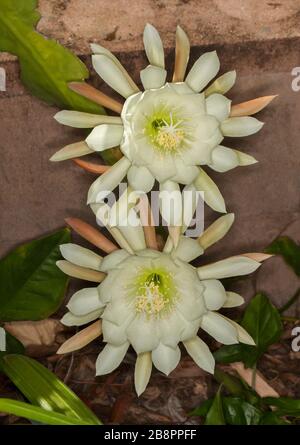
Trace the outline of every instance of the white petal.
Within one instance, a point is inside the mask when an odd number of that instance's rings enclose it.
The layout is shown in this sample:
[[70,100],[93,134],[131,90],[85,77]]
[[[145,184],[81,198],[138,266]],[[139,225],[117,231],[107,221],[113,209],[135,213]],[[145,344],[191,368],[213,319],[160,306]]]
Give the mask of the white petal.
[[159,333],[158,328],[156,321],[148,320],[142,315],[138,315],[133,321],[127,329],[128,338],[131,344],[135,350],[137,354],[144,352],[150,351],[154,349],[158,346],[159,339],[158,338]]
[[144,250],[146,247],[145,237],[143,228],[141,224],[134,226],[126,225],[128,226],[120,226],[119,229],[121,233],[125,238],[134,252],[137,252],[141,250]]
[[[123,299],[117,298],[119,299],[112,300],[107,304],[103,312],[102,317],[103,320],[106,320],[116,325],[122,326],[125,320],[129,319],[132,314],[135,314],[132,307],[124,302],[125,296],[123,296]],[[117,289],[113,290],[116,292]]]
[[235,256],[208,265],[202,266],[197,269],[200,279],[209,279],[213,278],[217,279],[221,279],[229,277],[238,276],[249,274],[255,271],[259,266],[260,268],[260,263],[249,258],[242,256]]
[[167,74],[166,70],[160,67],[152,65],[148,65],[145,69],[140,72],[141,81],[145,90],[152,89],[157,89],[162,87],[165,83]]
[[[183,298],[179,299],[176,303],[176,308],[183,316],[188,322],[192,322],[198,320],[202,316],[206,309],[204,308],[203,299],[200,297],[196,298],[193,295],[194,291],[194,287],[192,283],[185,283],[185,291],[187,295]],[[190,287],[190,292],[188,291]],[[200,292],[199,293],[201,296]]]
[[77,291],[71,298],[67,305],[67,307],[74,315],[79,316],[85,315],[100,309],[103,307],[103,303],[101,302],[99,297],[98,288],[84,288],[84,289]]
[[152,368],[152,360],[151,353],[149,352],[144,352],[146,353],[139,354],[136,361],[134,377],[135,387],[138,396],[139,396],[144,392],[150,379]]
[[1,327],[0,328],[0,351],[6,351],[6,334],[5,330]]
[[151,65],[155,65],[159,67],[164,68],[165,64],[164,59],[164,51],[162,42],[158,32],[152,25],[148,24],[144,28],[143,40],[146,54],[149,61]]
[[197,190],[204,192],[204,200],[209,207],[218,212],[226,213],[226,209],[224,199],[222,196],[220,191],[217,186],[214,182],[206,173],[202,168],[199,168],[199,174],[194,183]]
[[236,80],[236,71],[230,71],[226,73],[217,78],[205,91],[206,98],[210,95],[215,93],[224,94],[230,90],[233,86]]
[[104,55],[110,58],[120,70],[123,74],[124,76],[127,80],[133,91],[137,92],[140,90],[139,89],[126,70],[117,58],[110,51],[103,47],[97,44],[90,44],[93,53],[97,55]]
[[202,317],[201,328],[204,330],[214,338],[221,343],[228,345],[238,343],[237,332],[234,326],[222,316],[214,312],[209,312]]
[[199,367],[212,374],[214,374],[215,362],[214,358],[207,345],[198,337],[195,337],[183,343],[187,351],[192,358]]
[[225,236],[231,227],[233,223],[234,219],[234,213],[230,213],[220,217],[209,226],[202,234],[198,239],[198,241],[204,250],[214,244]]
[[55,162],[59,162],[65,160],[74,158],[86,155],[94,152],[93,151],[90,147],[89,147],[85,141],[80,141],[80,142],[68,145],[64,147],[55,153],[50,159],[51,161]]
[[220,63],[216,51],[211,51],[213,52],[208,52],[199,57],[191,69],[185,80],[189,87],[193,89],[196,92],[200,92],[204,88],[205,88],[209,81],[215,77],[220,67]]
[[[151,163],[147,164],[147,167],[158,182],[163,182],[173,177],[177,172],[177,170],[174,161],[174,157],[170,155],[167,155],[162,159],[160,155],[154,154]],[[149,152],[153,149],[149,150],[147,147],[147,151]]]
[[230,170],[238,166],[239,164],[239,160],[237,155],[234,150],[231,149],[220,145],[213,149],[212,154],[212,161],[209,165],[209,167],[218,172],[225,172]]
[[122,344],[127,341],[127,338],[126,329],[128,325],[132,319],[132,317],[128,316],[126,320],[120,325],[118,325],[105,319],[102,320],[103,341],[117,346]]
[[102,124],[93,129],[89,136],[87,137],[86,142],[91,149],[97,151],[102,151],[119,145],[122,139],[124,130],[122,125],[118,125]]
[[220,94],[212,94],[206,100],[206,105],[207,113],[214,116],[221,122],[228,118],[228,117],[230,113],[231,101],[224,96]]
[[247,154],[237,150],[234,150],[238,158],[239,165],[242,166],[246,166],[254,164],[258,162],[253,156]]
[[129,254],[128,252],[123,249],[118,249],[107,255],[103,260],[101,266],[101,271],[106,272],[110,271],[109,270],[114,268],[120,264],[124,259],[128,258]]
[[118,161],[106,172],[97,179],[91,186],[88,193],[88,204],[93,203],[98,203],[102,202],[105,198],[122,180],[125,176],[131,164],[131,162],[125,157],[123,157]]
[[159,320],[159,333],[160,341],[165,345],[170,347],[175,348],[181,339],[181,334],[185,325],[188,325],[188,323],[178,311],[174,310],[167,314]]
[[185,76],[186,68],[189,60],[190,48],[190,43],[188,38],[186,34],[182,28],[177,24],[176,33],[176,40],[175,65],[173,78],[173,82],[183,81]]
[[120,117],[115,116],[99,115],[81,112],[76,111],[62,110],[55,115],[53,118],[61,124],[66,125],[77,128],[93,128],[99,125],[104,124],[122,124],[122,121]]
[[228,321],[234,326],[237,331],[237,334],[239,342],[242,343],[253,346],[255,346],[255,343],[252,337],[251,336],[244,328],[234,321],[227,318],[228,317],[223,317]]
[[205,287],[204,292],[204,296],[206,307],[210,310],[217,310],[221,308],[226,300],[226,292],[221,282],[218,280],[210,279],[212,280],[202,280],[201,282]]
[[93,55],[92,58],[93,67],[100,77],[113,89],[121,95],[126,98],[137,92],[132,86],[127,77],[117,64],[109,57],[106,55],[103,54],[99,55]]
[[193,260],[199,256],[203,254],[203,249],[197,241],[191,238],[183,236],[181,236],[177,247],[172,253],[172,256],[174,256],[184,261],[189,262]]
[[107,374],[111,372],[119,366],[123,359],[129,347],[129,343],[126,342],[122,345],[118,346],[107,344],[99,355],[96,361],[96,376]]
[[227,297],[223,305],[223,307],[227,308],[236,307],[241,305],[244,304],[245,301],[243,297],[236,293],[232,292],[226,292],[226,295]]
[[66,313],[61,320],[61,323],[65,325],[66,326],[81,326],[95,320],[96,319],[100,318],[101,312],[102,314],[102,310],[103,309],[94,311],[82,316],[77,316],[69,312]]
[[100,270],[100,266],[102,261],[102,257],[94,252],[81,246],[71,243],[70,243],[60,245],[60,250],[63,257],[67,260],[74,264],[96,270]]
[[[177,171],[175,175],[172,177],[172,181],[182,184],[188,185],[195,180],[199,172],[197,167],[194,165],[186,165],[181,158],[175,158],[174,161],[175,166]],[[191,158],[191,149],[184,154],[189,158],[188,160],[192,159]],[[202,157],[198,155],[198,160]]]
[[153,176],[150,172],[147,167],[139,166],[131,166],[127,174],[127,178],[130,185],[134,190],[141,191],[147,193],[153,188],[155,180]]
[[152,358],[154,366],[160,371],[164,373],[165,375],[169,375],[176,367],[179,363],[181,354],[178,346],[174,349],[167,346],[161,343],[160,343],[156,349],[152,351]]
[[255,118],[251,117],[232,117],[222,122],[221,126],[221,130],[224,136],[233,137],[241,137],[251,135],[257,132],[261,129],[264,124]]
[[161,214],[163,218],[169,226],[177,226],[182,224],[182,197],[179,185],[171,180],[160,183],[160,190],[159,194],[160,206]]

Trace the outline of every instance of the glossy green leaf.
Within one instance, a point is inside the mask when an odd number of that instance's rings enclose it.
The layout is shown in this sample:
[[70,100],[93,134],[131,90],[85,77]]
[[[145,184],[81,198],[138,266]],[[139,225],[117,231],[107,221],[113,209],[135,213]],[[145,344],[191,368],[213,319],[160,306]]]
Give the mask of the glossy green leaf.
[[298,399],[294,399],[287,397],[281,397],[277,398],[271,397],[266,397],[268,398],[263,398],[263,402],[269,405],[269,406],[273,406],[276,407],[276,411],[275,411],[277,415],[284,415],[299,416],[300,418],[300,400]]
[[224,417],[227,425],[255,425],[259,424],[262,415],[262,411],[255,407],[251,404],[239,397],[223,397],[223,405]]
[[61,244],[70,242],[70,233],[69,229],[62,229],[52,234],[40,239],[22,245],[17,248],[0,261],[0,320],[5,321],[28,320],[38,320],[46,318],[55,312],[58,308],[64,296],[68,280],[66,276],[56,267],[56,261],[61,258],[59,246]]
[[273,412],[268,412],[264,414],[263,414],[260,420],[259,425],[290,425],[291,423],[283,419],[279,416]]
[[220,387],[217,393],[207,414],[205,422],[205,425],[226,425],[224,417],[222,401],[221,392],[221,387]]
[[52,411],[48,411],[39,407],[34,406],[20,401],[9,399],[4,398],[0,398],[0,412],[3,412],[32,420],[38,422],[49,425],[89,425],[94,424],[83,419],[74,418],[58,413]]
[[262,294],[257,294],[249,303],[244,314],[241,324],[253,338],[257,346],[251,346],[243,344],[231,345],[221,347],[214,355],[217,362],[222,363],[229,363],[241,361],[248,367],[253,367],[256,362],[267,349],[271,345],[279,340],[282,332],[282,324],[279,312],[272,304],[266,295]]
[[197,407],[192,411],[188,414],[191,416],[196,416],[205,417],[209,411],[211,407],[214,400],[215,399],[208,399],[201,404],[201,406]]
[[73,418],[82,419],[94,424],[102,424],[99,420],[87,406],[60,380],[50,371],[38,362],[28,357],[13,354],[3,357],[2,364],[2,370],[12,381],[29,401],[34,405],[39,406],[49,411],[60,413]]
[[277,255],[281,255],[289,266],[293,268],[294,272],[300,277],[300,246],[294,242],[291,238],[284,236],[285,237],[280,237],[273,241],[270,246],[266,249],[267,254],[268,253]]
[[15,54],[19,59],[21,70],[21,80],[31,93],[48,103],[67,108],[94,113],[102,113],[103,109],[97,105],[73,92],[68,87],[68,82],[75,81],[82,81],[89,76],[88,70],[78,57],[55,41],[46,38],[34,30],[40,18],[40,14],[36,9],[38,5],[38,0],[0,0],[0,50]]

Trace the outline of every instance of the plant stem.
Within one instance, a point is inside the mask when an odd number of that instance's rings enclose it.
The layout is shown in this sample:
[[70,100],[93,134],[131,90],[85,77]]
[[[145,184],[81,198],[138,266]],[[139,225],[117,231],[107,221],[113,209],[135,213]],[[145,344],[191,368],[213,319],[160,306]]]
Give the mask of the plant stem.
[[282,307],[278,309],[279,313],[282,313],[286,311],[290,306],[296,302],[300,295],[300,287],[296,292]]

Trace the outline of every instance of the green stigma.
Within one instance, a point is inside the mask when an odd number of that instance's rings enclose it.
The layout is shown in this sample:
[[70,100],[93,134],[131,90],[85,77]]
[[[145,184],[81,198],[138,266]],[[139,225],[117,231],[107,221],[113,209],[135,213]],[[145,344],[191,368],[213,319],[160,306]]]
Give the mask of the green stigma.
[[183,121],[178,119],[175,113],[171,112],[167,112],[165,111],[158,111],[153,114],[147,119],[147,123],[145,128],[145,132],[149,138],[153,146],[158,149],[162,153],[175,153],[181,148],[184,138],[185,134],[183,130],[181,125]]

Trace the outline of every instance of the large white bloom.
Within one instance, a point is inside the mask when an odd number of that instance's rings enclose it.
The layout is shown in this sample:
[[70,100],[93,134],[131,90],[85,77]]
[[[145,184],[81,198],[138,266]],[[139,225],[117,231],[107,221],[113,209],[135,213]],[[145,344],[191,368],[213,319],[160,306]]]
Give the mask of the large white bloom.
[[204,201],[218,212],[226,212],[223,198],[218,188],[201,166],[206,165],[218,172],[224,172],[241,165],[248,165],[257,162],[253,157],[223,145],[224,136],[236,137],[247,136],[257,132],[264,124],[250,116],[259,111],[269,103],[274,96],[264,97],[233,106],[224,94],[234,85],[236,75],[234,70],[224,74],[208,86],[219,70],[221,64],[215,51],[203,54],[196,61],[185,78],[185,74],[189,58],[190,46],[187,36],[181,28],[177,27],[175,67],[172,82],[166,84],[166,75],[163,45],[156,29],[150,25],[146,25],[144,33],[145,50],[150,64],[140,73],[141,81],[145,91],[141,92],[115,57],[103,47],[93,44],[93,65],[96,71],[105,82],[126,99],[123,105],[108,97],[85,84],[72,85],[74,90],[120,113],[120,117],[112,116],[99,116],[71,111],[63,111],[57,114],[56,118],[60,123],[77,127],[95,127],[84,142],[65,147],[53,156],[51,160],[62,160],[104,150],[118,146],[124,156],[108,171],[94,182],[89,191],[88,203],[98,203],[103,191],[113,190],[126,175],[130,186],[136,190],[149,192],[157,179],[162,189],[179,189],[178,184],[192,184],[199,190],[204,192]]
[[93,321],[95,322],[72,337],[60,348],[59,353],[64,353],[79,349],[102,334],[106,345],[98,357],[96,364],[96,375],[111,373],[121,362],[131,344],[136,353],[135,384],[138,395],[143,392],[149,380],[153,363],[156,368],[167,375],[176,367],[180,359],[179,343],[182,342],[187,351],[199,366],[210,373],[214,373],[214,359],[208,347],[197,334],[200,327],[219,342],[230,345],[240,342],[254,345],[253,340],[243,328],[223,315],[218,313],[219,309],[237,306],[243,303],[243,298],[235,293],[227,292],[219,280],[228,277],[248,274],[256,270],[265,256],[260,254],[247,254],[236,256],[207,265],[195,267],[188,263],[203,253],[205,249],[224,236],[233,222],[233,214],[228,214],[220,218],[196,240],[181,235],[176,249],[170,237],[162,252],[155,249],[155,241],[151,245],[148,229],[127,227],[127,231],[122,234],[119,227],[108,228],[123,248],[119,248],[97,231],[79,220],[68,220],[69,224],[79,233],[107,253],[104,258],[91,251],[74,244],[67,244],[60,246],[64,260],[58,262],[58,267],[71,276],[100,283],[95,287],[84,288],[74,294],[67,305],[69,311],[61,320],[67,326],[80,326]]

